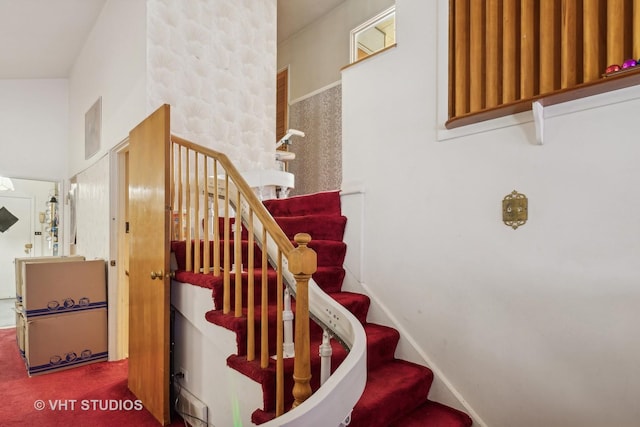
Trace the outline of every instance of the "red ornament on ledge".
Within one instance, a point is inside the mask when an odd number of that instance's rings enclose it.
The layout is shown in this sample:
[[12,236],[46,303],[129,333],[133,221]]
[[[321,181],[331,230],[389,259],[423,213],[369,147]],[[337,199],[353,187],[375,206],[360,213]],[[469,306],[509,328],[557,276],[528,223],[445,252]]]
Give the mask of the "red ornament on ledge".
[[615,64],[608,66],[605,71],[605,74],[607,74],[619,71],[621,70],[621,67],[619,65]]

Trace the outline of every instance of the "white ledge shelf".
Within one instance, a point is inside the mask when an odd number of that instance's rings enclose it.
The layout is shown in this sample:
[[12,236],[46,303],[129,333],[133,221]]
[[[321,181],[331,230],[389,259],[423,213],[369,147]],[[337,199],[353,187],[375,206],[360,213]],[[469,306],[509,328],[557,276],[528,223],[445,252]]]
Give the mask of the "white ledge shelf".
[[538,111],[534,111],[534,117],[539,116],[536,121],[543,118],[544,114],[543,110],[547,107],[587,97],[630,87],[640,85],[640,65],[629,71],[622,73],[613,74],[595,81],[578,85],[571,88],[563,89],[524,100],[517,101],[501,105],[497,107],[453,118],[447,121],[445,125],[446,129],[452,129],[526,111],[534,109],[534,102]]

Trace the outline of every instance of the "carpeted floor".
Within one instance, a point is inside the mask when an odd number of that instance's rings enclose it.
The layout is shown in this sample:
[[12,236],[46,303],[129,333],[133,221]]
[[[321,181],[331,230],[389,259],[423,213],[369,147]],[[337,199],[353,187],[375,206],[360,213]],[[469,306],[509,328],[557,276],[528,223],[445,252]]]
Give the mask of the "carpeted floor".
[[[58,372],[28,378],[24,362],[19,353],[16,341],[15,328],[0,329],[0,420],[1,427],[32,425],[43,427],[73,426],[86,427],[119,426],[131,426],[154,427],[160,425],[127,388],[127,361],[107,362],[100,362]],[[171,427],[184,426],[183,421],[177,416]]]

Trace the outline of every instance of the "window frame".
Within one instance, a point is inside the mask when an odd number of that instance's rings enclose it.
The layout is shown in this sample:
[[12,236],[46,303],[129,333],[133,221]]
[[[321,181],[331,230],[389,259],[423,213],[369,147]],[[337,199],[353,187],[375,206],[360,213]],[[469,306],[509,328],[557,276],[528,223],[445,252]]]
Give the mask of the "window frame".
[[[358,59],[357,50],[357,35],[362,32],[374,26],[378,23],[393,15],[394,17],[394,33],[395,31],[395,24],[396,6],[394,5],[384,10],[356,27],[350,31],[350,64],[355,63],[364,58]],[[371,53],[368,56],[374,55],[379,52],[383,51],[394,45],[395,43]]]

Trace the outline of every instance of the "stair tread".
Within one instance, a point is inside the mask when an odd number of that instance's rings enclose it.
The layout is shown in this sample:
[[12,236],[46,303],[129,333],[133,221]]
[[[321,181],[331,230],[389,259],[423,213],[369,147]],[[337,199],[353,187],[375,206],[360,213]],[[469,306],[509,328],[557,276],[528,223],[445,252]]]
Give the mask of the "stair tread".
[[368,372],[366,386],[360,399],[356,404],[352,412],[350,427],[388,427],[390,422],[406,413],[413,411],[426,401],[433,378],[433,373],[429,368],[404,360],[394,359]]
[[403,416],[392,423],[389,427],[470,427],[473,423],[471,418],[465,413],[456,409],[428,399],[424,404],[410,413]]
[[327,294],[330,296],[340,304],[351,312],[362,324],[366,323],[366,319],[369,307],[370,307],[370,298],[363,294],[348,292],[334,292]]

